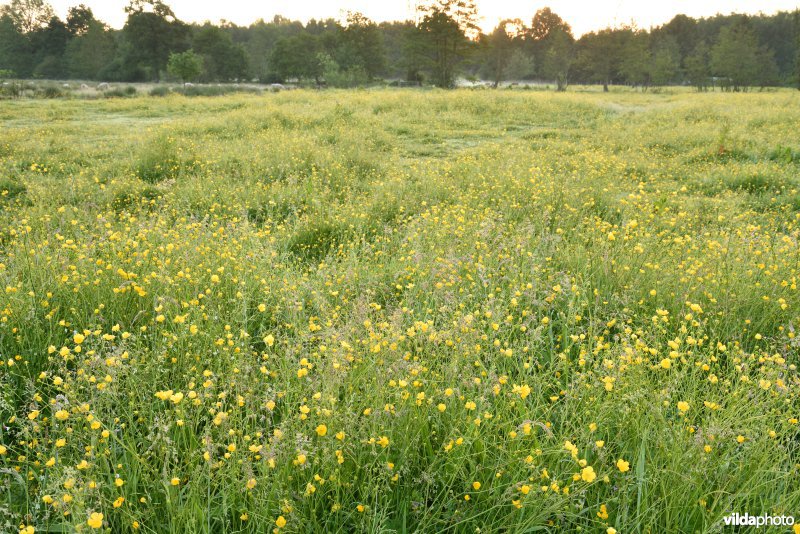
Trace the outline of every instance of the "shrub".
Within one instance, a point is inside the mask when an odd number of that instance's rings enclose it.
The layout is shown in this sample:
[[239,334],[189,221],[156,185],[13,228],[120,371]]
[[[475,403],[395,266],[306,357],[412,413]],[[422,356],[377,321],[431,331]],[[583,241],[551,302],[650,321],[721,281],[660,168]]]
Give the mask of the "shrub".
[[115,88],[103,93],[106,98],[114,98],[131,97],[136,95],[137,91],[136,87],[132,86],[127,86],[123,88]]
[[171,93],[171,89],[166,86],[157,86],[152,88],[149,92],[149,96],[158,97],[163,97],[167,96]]

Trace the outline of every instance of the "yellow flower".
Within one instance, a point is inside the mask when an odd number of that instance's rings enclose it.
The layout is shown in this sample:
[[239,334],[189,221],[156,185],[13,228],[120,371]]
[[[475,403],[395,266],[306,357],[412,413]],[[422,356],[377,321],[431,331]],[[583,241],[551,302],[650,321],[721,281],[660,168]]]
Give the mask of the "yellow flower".
[[581,479],[586,482],[590,483],[596,479],[596,474],[592,466],[588,466],[583,468],[581,472]]
[[32,525],[28,525],[26,526],[20,527],[19,534],[33,534],[35,533],[35,529]]
[[321,424],[316,427],[316,432],[318,436],[323,437],[327,434],[327,427],[325,424]]
[[671,365],[671,361],[669,358],[665,358],[661,360],[660,365],[663,369],[670,369]]
[[617,530],[616,529],[612,527],[608,527],[606,533],[609,534],[617,534]]
[[7,449],[5,445],[0,444],[0,455],[6,455],[7,453]]
[[274,344],[275,339],[273,335],[269,334],[263,338],[264,343],[271,348]]
[[168,400],[174,394],[173,390],[163,390],[155,393],[155,396],[161,400]]
[[275,523],[278,528],[284,528],[287,522],[285,518],[281,514],[275,521]]
[[481,488],[481,483],[478,481],[476,481],[472,483],[472,485],[473,489],[477,491],[478,490]]
[[102,513],[92,512],[87,522],[90,527],[94,529],[98,529],[102,527],[103,519],[104,517]]
[[69,412],[65,410],[61,409],[61,410],[56,411],[54,415],[56,419],[60,421],[64,421],[69,418]]
[[624,473],[628,471],[629,471],[630,467],[629,466],[629,462],[626,461],[622,459],[618,459],[616,463],[616,465],[620,471],[620,472]]
[[609,517],[606,505],[602,504],[600,507],[600,510],[597,514],[598,518],[605,520]]
[[688,402],[683,401],[679,401],[677,404],[678,409],[683,413],[686,413],[690,408],[690,406]]
[[85,340],[85,336],[79,333],[76,333],[73,338],[74,343],[80,345]]
[[386,436],[381,436],[378,440],[377,442],[380,446],[386,448],[389,444],[389,438]]
[[180,478],[176,477],[173,477],[170,482],[172,486],[178,486],[180,483]]
[[118,508],[121,507],[124,502],[125,498],[120,496],[113,502],[113,506],[114,508]]
[[252,490],[256,485],[257,483],[256,479],[252,478],[247,481],[246,486],[248,490]]

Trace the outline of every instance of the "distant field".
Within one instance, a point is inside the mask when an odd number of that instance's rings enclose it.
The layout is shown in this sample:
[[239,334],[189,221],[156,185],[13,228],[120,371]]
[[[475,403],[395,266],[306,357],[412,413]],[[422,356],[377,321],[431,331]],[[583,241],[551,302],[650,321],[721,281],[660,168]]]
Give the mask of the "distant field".
[[800,314],[800,91],[730,94],[565,93],[526,91],[300,91],[255,96],[0,101],[0,533],[35,527],[36,532],[428,532],[739,532],[722,521],[729,513],[800,516],[800,377],[798,373]]

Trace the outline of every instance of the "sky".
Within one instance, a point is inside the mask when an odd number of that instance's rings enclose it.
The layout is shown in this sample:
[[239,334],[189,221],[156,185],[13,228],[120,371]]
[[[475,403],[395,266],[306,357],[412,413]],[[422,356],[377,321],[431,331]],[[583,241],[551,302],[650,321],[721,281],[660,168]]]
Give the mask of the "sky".
[[[519,18],[529,22],[537,9],[548,6],[571,25],[576,35],[610,26],[634,22],[638,27],[646,29],[668,22],[673,16],[680,13],[695,17],[711,16],[720,13],[773,13],[780,10],[792,11],[800,7],[800,0],[593,0],[552,0],[548,1],[512,0],[476,0],[481,18],[480,25],[485,30],[491,30],[502,18]],[[188,22],[218,21],[224,19],[240,25],[248,25],[260,18],[270,20],[277,14],[295,20],[306,21],[311,18],[342,18],[347,11],[359,11],[375,21],[405,20],[413,16],[415,0],[226,0],[165,0],[179,19]],[[95,16],[117,29],[124,25],[126,0],[49,0],[59,15],[64,17],[69,7],[82,3],[92,8]]]

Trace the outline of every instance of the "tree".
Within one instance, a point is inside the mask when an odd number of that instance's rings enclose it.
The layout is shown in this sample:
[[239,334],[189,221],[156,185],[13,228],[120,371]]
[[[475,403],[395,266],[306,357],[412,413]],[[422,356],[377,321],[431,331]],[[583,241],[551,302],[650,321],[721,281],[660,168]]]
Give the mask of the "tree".
[[248,71],[248,60],[244,47],[233,43],[230,34],[222,28],[207,23],[195,31],[192,41],[192,50],[203,58],[204,78],[209,81],[228,81],[247,77]]
[[507,75],[508,79],[524,80],[533,78],[535,75],[535,66],[534,61],[530,54],[521,49],[517,49],[512,52],[508,61],[507,70]]
[[180,53],[174,53],[170,55],[167,66],[168,73],[178,78],[184,83],[196,79],[203,72],[203,59],[191,50]]
[[477,34],[477,8],[472,0],[436,0],[430,4],[423,6],[420,10],[423,16],[418,26],[419,30],[413,37],[419,40],[417,46],[413,47],[414,52],[421,55],[427,67],[430,71],[435,84],[440,87],[449,88],[454,86],[458,66],[465,58],[471,47],[471,42],[468,36]]
[[23,33],[30,33],[46,25],[55,15],[52,7],[43,0],[12,0],[9,5],[1,7],[0,15],[8,15],[15,25]]
[[69,41],[65,54],[65,61],[70,77],[81,79],[102,79],[108,71],[106,69],[113,63],[117,47],[113,35],[103,23],[96,20],[92,20],[85,31]]
[[611,29],[605,29],[597,32],[593,32],[583,35],[578,43],[580,52],[578,57],[581,69],[585,74],[588,81],[599,82],[603,84],[603,90],[607,92],[619,66],[622,44],[619,31]]
[[795,45],[796,47],[794,65],[794,78],[798,90],[800,90],[800,8],[793,13],[795,37]]
[[386,69],[386,56],[382,33],[375,23],[360,13],[349,12],[347,16],[346,25],[341,32],[337,61],[344,70],[361,69],[371,80]]
[[69,8],[66,22],[69,32],[73,37],[83,35],[88,32],[92,24],[97,22],[91,9],[83,4],[79,4],[81,5]]
[[30,76],[32,69],[32,61],[29,41],[21,32],[19,28],[8,14],[0,15],[0,70],[13,73],[14,77],[22,78]]
[[724,86],[735,91],[745,90],[750,86],[761,84],[765,74],[773,71],[774,65],[764,66],[762,62],[775,63],[769,52],[760,48],[757,38],[745,16],[737,21],[721,30],[716,45],[712,48],[710,64],[713,74],[724,79]]
[[549,34],[547,39],[548,43],[545,54],[541,71],[542,75],[556,82],[557,91],[566,91],[569,80],[570,70],[574,60],[574,56],[575,42],[572,34],[562,28],[557,28]]
[[685,66],[687,78],[699,91],[703,91],[707,89],[710,75],[709,70],[709,48],[705,41],[700,41],[691,53],[685,58]]
[[56,79],[65,77],[67,73],[63,58],[70,35],[67,25],[57,17],[53,16],[45,27],[37,29],[29,34],[35,55],[33,61],[36,66],[32,74],[38,78],[45,78]]
[[677,42],[674,37],[670,36],[663,37],[655,44],[649,71],[650,82],[656,86],[662,86],[674,81],[679,72],[680,66],[680,49]]
[[659,29],[652,32],[654,36],[657,40],[663,38],[670,39],[678,45],[679,51],[679,57],[681,61],[690,54],[698,44],[698,38],[697,21],[683,14],[679,14]]
[[649,73],[651,66],[652,57],[649,45],[649,36],[646,32],[632,29],[624,29],[619,35],[624,37],[625,41],[621,48],[621,55],[619,67],[619,73],[623,78],[625,82],[635,87],[640,85],[643,89],[649,84]]
[[125,9],[125,13],[129,15],[133,15],[151,12],[161,18],[171,20],[178,20],[170,7],[161,0],[131,0]]
[[563,32],[571,34],[571,28],[560,16],[555,13],[548,7],[544,7],[536,12],[532,19],[531,26],[527,32],[530,39],[537,42],[541,42],[546,41],[548,37],[557,32]]
[[563,36],[567,35],[573,40],[571,27],[558,15],[548,7],[544,7],[536,12],[532,19],[530,28],[525,29],[525,37],[528,44],[529,51],[533,56],[538,70],[538,74],[545,77],[553,77],[553,73],[544,73],[546,59],[551,49],[554,39],[560,39],[559,47],[563,49],[565,44]]
[[126,10],[128,17],[122,33],[127,45],[122,50],[125,55],[121,58],[122,77],[132,81],[141,80],[157,80],[166,66],[171,53],[184,51],[189,49],[189,27],[175,18],[170,8],[159,1],[132,0]]
[[300,34],[285,38],[278,41],[272,51],[269,63],[272,71],[281,81],[293,78],[300,80],[305,79],[313,79],[318,86],[321,82],[324,66],[321,61],[321,49],[318,37],[304,32]]
[[521,22],[514,20],[504,20],[487,36],[482,35],[479,41],[481,45],[484,57],[484,62],[486,69],[486,74],[493,83],[495,88],[506,78],[508,71],[508,66],[511,59],[514,46],[514,37],[509,30],[509,28],[518,27]]

